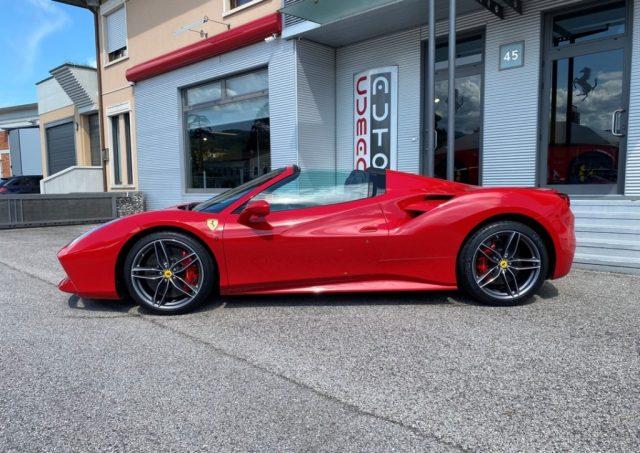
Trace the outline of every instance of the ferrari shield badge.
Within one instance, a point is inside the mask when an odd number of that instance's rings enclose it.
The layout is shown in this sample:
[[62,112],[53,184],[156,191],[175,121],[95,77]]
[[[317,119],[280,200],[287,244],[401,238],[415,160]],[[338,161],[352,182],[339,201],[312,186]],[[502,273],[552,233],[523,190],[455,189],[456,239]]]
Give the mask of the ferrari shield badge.
[[207,224],[208,228],[212,231],[215,231],[217,228],[219,223],[217,219],[209,219],[208,221],[207,219]]

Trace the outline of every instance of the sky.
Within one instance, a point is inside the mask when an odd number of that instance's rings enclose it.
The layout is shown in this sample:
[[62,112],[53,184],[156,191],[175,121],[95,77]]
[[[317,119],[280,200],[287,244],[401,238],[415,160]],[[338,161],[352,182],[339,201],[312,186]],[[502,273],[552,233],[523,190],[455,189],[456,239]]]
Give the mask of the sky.
[[95,66],[95,53],[93,17],[89,11],[49,0],[0,0],[0,108],[15,105],[37,102],[36,89],[35,84],[49,76],[49,70],[66,62]]

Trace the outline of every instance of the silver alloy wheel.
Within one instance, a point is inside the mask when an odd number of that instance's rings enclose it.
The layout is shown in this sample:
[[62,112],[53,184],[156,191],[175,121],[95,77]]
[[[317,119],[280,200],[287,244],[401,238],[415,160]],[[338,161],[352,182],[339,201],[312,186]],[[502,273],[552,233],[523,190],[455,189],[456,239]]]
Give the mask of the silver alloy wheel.
[[493,298],[500,300],[512,300],[525,294],[537,283],[542,267],[541,254],[537,245],[527,236],[521,232],[510,230],[506,230],[495,233],[486,239],[476,248],[473,261],[473,270],[475,282],[483,292]]
[[[134,258],[130,273],[132,285],[138,296],[156,307],[179,308],[188,304],[198,295],[203,279],[203,266],[197,254],[190,246],[183,242],[175,239],[160,239],[152,242],[143,247]],[[192,282],[193,275],[197,275],[197,282]],[[189,272],[191,273],[189,277],[185,276]]]

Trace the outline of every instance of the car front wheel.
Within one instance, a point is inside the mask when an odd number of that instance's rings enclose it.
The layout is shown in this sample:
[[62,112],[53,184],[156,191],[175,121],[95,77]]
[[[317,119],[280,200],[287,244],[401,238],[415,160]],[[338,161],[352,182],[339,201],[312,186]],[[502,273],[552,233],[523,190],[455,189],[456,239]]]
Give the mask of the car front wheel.
[[538,291],[548,275],[549,259],[544,241],[535,230],[519,222],[503,221],[487,225],[475,233],[463,246],[458,265],[458,277],[461,289],[481,302],[493,305],[516,305],[526,302]]
[[215,265],[209,252],[199,242],[184,234],[173,232],[159,232],[144,237],[136,242],[125,258],[124,273],[124,280],[131,297],[142,306],[157,314],[178,314],[192,310],[206,300],[212,293],[215,281]]

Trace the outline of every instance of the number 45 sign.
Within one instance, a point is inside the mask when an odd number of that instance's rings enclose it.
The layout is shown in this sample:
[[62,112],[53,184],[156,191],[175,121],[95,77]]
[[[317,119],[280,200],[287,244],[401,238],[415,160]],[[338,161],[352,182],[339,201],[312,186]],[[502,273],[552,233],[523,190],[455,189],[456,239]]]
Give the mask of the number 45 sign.
[[519,42],[507,44],[500,46],[500,62],[499,69],[504,70],[522,67],[524,64],[524,41]]

